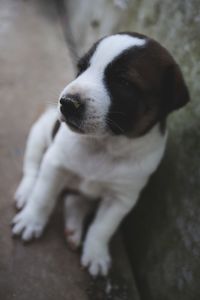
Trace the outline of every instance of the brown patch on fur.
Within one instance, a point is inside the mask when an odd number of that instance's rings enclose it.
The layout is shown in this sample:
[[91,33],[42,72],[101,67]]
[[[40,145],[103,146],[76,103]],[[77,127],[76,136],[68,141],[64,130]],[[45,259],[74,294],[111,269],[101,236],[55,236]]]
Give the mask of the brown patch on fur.
[[153,109],[146,114],[144,114],[139,117],[138,118],[137,126],[135,127],[134,134],[135,137],[140,136],[145,134],[151,129],[154,124],[155,126],[155,118],[157,114],[157,113],[156,109]]
[[[149,131],[155,124],[160,124],[162,134],[165,130],[166,119],[169,113],[184,106],[189,100],[189,93],[180,69],[176,62],[168,51],[156,41],[143,35],[135,33],[126,32],[121,34],[127,34],[131,36],[146,39],[145,45],[140,47],[133,47],[126,50],[120,55],[107,67],[105,80],[112,99],[112,102],[109,114],[109,119],[113,120],[118,126],[112,126],[112,130],[117,134],[125,134],[129,136],[138,136],[143,135]],[[117,116],[115,112],[123,113]],[[122,129],[120,133],[119,127]]]

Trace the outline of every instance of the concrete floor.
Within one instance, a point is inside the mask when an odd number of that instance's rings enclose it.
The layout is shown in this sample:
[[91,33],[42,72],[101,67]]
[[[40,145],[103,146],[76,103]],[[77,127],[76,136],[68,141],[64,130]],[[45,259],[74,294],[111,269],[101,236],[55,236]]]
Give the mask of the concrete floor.
[[56,103],[60,91],[72,77],[73,73],[71,64],[60,26],[53,3],[48,2],[48,10],[36,1],[29,2],[25,1],[4,0],[0,2],[0,97],[1,101],[0,118],[0,170],[1,174],[0,189],[1,193],[0,208],[0,299],[59,299],[86,299],[84,288],[86,274],[80,271],[79,256],[68,251],[64,242],[62,226],[62,215],[58,211],[41,241],[24,247],[20,241],[11,239],[9,224],[15,212],[13,201],[13,195],[21,176],[22,161],[25,142],[30,126],[47,104]]
[[[60,25],[59,19],[53,1],[43,1],[1,0],[0,5],[0,171],[1,175],[0,186],[0,299],[4,300],[51,299],[67,300],[102,299],[132,299],[131,295],[135,295],[134,299],[138,299],[137,295],[122,244],[117,242],[118,247],[114,246],[114,257],[121,256],[113,270],[114,278],[93,282],[86,272],[80,268],[79,259],[80,255],[69,251],[64,241],[62,211],[58,208],[41,240],[24,246],[19,240],[11,238],[11,233],[9,224],[15,213],[13,202],[13,195],[21,177],[22,161],[26,138],[32,123],[43,110],[46,105],[56,103],[60,90],[73,78],[73,69]],[[112,286],[112,297],[110,292]],[[126,272],[121,271],[125,268]]]

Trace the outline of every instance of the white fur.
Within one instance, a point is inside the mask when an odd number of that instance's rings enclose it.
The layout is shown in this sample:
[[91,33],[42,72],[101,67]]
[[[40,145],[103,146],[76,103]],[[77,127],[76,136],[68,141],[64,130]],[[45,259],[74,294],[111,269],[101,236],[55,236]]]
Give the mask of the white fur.
[[[33,148],[38,150],[35,156],[36,160],[32,160],[31,169],[31,173],[38,174],[34,188],[31,182],[28,188],[33,191],[27,196],[27,188],[21,190],[21,196],[29,201],[20,213],[15,217],[14,221],[13,234],[18,234],[22,233],[22,239],[27,240],[41,235],[51,213],[58,195],[63,187],[75,188],[83,194],[83,201],[93,201],[90,199],[102,198],[96,217],[89,229],[84,243],[83,254],[81,261],[84,266],[88,266],[91,274],[95,275],[99,274],[106,275],[110,264],[110,259],[108,247],[108,243],[111,237],[124,217],[136,203],[140,192],[146,183],[150,175],[156,168],[160,161],[164,151],[166,136],[162,137],[156,125],[148,134],[143,137],[131,140],[125,137],[104,137],[104,139],[79,135],[70,131],[64,123],[61,127],[54,141],[45,154],[39,172],[38,157],[42,157],[43,153],[40,148]],[[66,222],[66,228],[74,231],[74,236],[67,237],[70,243],[79,246],[82,232],[82,227],[85,216],[87,213],[87,203],[85,208],[83,202],[80,207],[77,206],[77,211],[69,209]],[[37,122],[38,134],[42,131],[42,118]],[[30,174],[27,169],[24,175],[23,183]],[[32,143],[37,143],[40,136],[35,135]],[[52,122],[52,116],[49,111],[49,121]],[[94,145],[100,148],[93,151]],[[76,205],[71,199],[71,206]],[[27,163],[25,160],[25,170]]]
[[129,35],[123,35],[117,34],[103,39],[99,44],[94,54],[91,59],[91,65],[99,72],[103,73],[103,72],[107,65],[115,59],[121,53],[125,50],[126,50],[133,46],[138,47],[144,46],[146,42],[145,39],[139,38],[134,37]]
[[[161,135],[158,126],[153,127],[147,134],[139,138],[132,139],[124,136],[113,136],[108,133],[103,135],[80,135],[73,132],[63,123],[51,145],[50,138],[57,111],[51,109],[35,124],[30,134],[28,141],[24,165],[24,177],[16,194],[17,206],[21,208],[26,202],[25,208],[13,219],[13,234],[20,234],[25,241],[41,235],[62,189],[71,188],[78,190],[81,196],[72,195],[65,200],[66,216],[65,228],[68,242],[74,247],[80,246],[84,220],[96,199],[101,198],[95,218],[89,228],[84,242],[81,262],[83,266],[88,267],[90,273],[95,276],[99,274],[106,275],[111,262],[108,246],[110,239],[124,217],[135,204],[143,187],[152,173],[157,167],[163,155],[166,140],[166,136]],[[101,42],[92,58],[90,68],[66,87],[62,94],[74,91],[85,93],[85,97],[95,99],[88,112],[88,118],[93,115],[92,106],[98,116],[103,117],[96,130],[100,128],[110,103],[109,96],[102,83],[103,72],[108,63],[123,51],[131,46],[141,46],[145,44],[144,40],[125,36],[116,35]],[[101,63],[98,69],[99,60]]]
[[20,184],[15,194],[16,204],[17,208],[20,209],[25,205],[28,198],[33,188],[35,181],[37,177],[40,166],[44,153],[49,146],[51,142],[51,133],[53,129],[53,125],[57,118],[57,113],[54,108],[49,108],[32,127],[28,138],[26,152],[25,152],[23,173],[24,175],[23,179]]

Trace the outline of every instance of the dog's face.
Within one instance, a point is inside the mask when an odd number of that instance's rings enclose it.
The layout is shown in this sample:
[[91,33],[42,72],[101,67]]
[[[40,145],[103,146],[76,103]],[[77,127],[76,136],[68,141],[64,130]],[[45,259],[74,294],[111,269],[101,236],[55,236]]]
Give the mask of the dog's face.
[[63,119],[72,129],[81,133],[96,135],[105,134],[123,134],[129,136],[140,136],[146,133],[157,123],[162,124],[170,112],[183,106],[189,101],[188,91],[179,68],[167,50],[155,41],[142,35],[134,33],[121,33],[106,37],[97,42],[89,51],[78,63],[78,73],[77,78],[65,87],[60,97],[60,109]]

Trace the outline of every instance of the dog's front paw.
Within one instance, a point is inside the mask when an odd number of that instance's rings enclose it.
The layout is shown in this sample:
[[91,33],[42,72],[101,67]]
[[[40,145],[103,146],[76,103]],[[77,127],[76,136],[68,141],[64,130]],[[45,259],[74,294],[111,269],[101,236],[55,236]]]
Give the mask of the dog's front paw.
[[111,263],[111,259],[109,253],[108,248],[106,245],[102,245],[96,241],[93,241],[93,243],[86,242],[84,246],[81,262],[82,266],[88,268],[90,274],[95,277],[99,275],[107,276]]
[[34,177],[25,176],[21,181],[17,190],[14,197],[16,206],[19,209],[21,209],[27,202],[30,195],[32,189],[34,185],[35,179]]
[[36,238],[40,237],[47,222],[47,218],[46,217],[36,213],[32,210],[32,211],[28,208],[26,207],[13,218],[12,225],[13,225],[12,230],[13,235],[21,235],[22,240],[27,241],[31,240],[32,238]]

